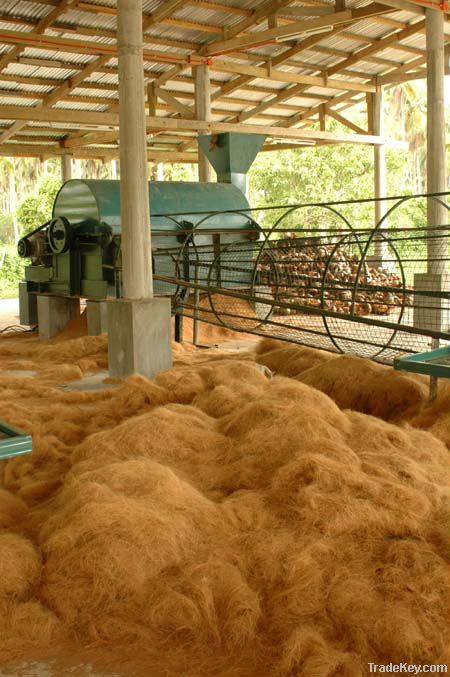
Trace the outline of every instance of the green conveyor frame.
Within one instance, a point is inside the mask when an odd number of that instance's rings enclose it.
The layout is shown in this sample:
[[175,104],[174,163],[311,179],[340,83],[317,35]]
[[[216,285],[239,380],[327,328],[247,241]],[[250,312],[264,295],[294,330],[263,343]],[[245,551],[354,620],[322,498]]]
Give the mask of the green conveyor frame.
[[437,378],[450,378],[450,346],[446,346],[434,350],[394,359],[394,369],[399,370],[406,371],[425,375]]
[[21,430],[0,420],[0,461],[9,458],[26,454],[32,452],[32,437]]

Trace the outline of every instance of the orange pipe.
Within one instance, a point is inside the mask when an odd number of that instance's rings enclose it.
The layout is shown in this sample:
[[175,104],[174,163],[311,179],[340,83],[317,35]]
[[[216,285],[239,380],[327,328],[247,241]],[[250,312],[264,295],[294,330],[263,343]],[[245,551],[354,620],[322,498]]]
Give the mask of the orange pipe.
[[431,0],[415,0],[417,4],[419,4],[431,7],[442,10],[443,11],[447,11],[449,8],[448,2],[444,0],[443,1],[438,3],[434,2]]

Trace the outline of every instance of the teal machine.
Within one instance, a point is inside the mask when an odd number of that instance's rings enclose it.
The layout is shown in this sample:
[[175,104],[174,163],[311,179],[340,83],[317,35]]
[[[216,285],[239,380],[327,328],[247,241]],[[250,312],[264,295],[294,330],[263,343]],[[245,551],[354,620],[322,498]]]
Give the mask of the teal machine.
[[32,451],[32,437],[19,429],[5,422],[0,420],[0,462],[6,459],[17,456],[29,453]]
[[[116,272],[120,269],[121,255],[120,181],[107,180],[68,180],[61,188],[55,199],[51,220],[21,239],[18,244],[19,256],[30,259],[30,264],[25,269],[25,282],[21,284],[20,294],[21,304],[25,305],[32,292],[100,299],[121,294]],[[212,229],[221,231],[221,244],[242,239],[256,239],[259,235],[257,224],[250,223],[246,213],[250,208],[246,195],[247,172],[264,141],[265,136],[233,133],[199,137],[199,144],[216,171],[218,183],[178,182],[149,182],[148,189],[151,211],[152,251],[155,274],[169,276],[175,272],[169,269],[175,265],[176,253],[183,245],[189,231],[194,243],[204,245],[213,242],[214,235],[207,232]],[[171,294],[171,289],[155,281],[155,294]],[[157,255],[160,250],[175,252],[171,257]]]

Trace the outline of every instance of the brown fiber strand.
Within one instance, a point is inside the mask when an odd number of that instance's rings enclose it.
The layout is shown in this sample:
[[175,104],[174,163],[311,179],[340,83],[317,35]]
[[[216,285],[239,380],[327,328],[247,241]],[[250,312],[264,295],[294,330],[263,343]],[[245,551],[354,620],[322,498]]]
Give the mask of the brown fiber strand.
[[[424,382],[362,359],[266,340],[260,341],[252,351],[199,350],[187,345],[174,345],[174,368],[152,381],[137,375],[99,392],[64,391],[61,384],[107,366],[107,337],[86,337],[82,319],[44,345],[33,335],[0,338],[0,417],[33,434],[33,453],[6,462],[0,487],[0,667],[9,665],[8,674],[30,674],[27,661],[57,659],[52,675],[84,674],[79,663],[94,663],[97,674],[145,677],[365,677],[369,662],[448,663],[450,632],[450,494],[449,489],[450,389],[441,387],[437,402],[428,407]],[[23,368],[37,372],[32,378],[7,370]],[[257,364],[267,365],[276,374],[268,379]]]

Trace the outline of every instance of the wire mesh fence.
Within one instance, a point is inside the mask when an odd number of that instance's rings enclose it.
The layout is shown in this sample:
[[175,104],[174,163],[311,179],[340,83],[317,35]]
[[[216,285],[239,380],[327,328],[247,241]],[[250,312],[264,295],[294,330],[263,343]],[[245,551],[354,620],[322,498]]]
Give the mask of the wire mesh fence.
[[[450,340],[449,216],[445,195],[411,196],[386,199],[388,211],[375,227],[359,227],[369,221],[367,215],[375,202],[370,200],[270,208],[240,212],[198,214],[195,222],[182,222],[177,229],[178,246],[159,247],[153,253],[155,287],[157,294],[172,295],[174,312],[237,331],[287,340],[332,351],[350,352],[388,362],[401,354],[417,352]],[[442,216],[440,224],[427,225],[427,206],[431,201],[440,205]],[[417,201],[413,221],[410,208],[412,201]],[[229,213],[233,218],[233,229],[227,228]],[[207,227],[214,219],[214,228]],[[178,216],[170,215],[175,223]]]

